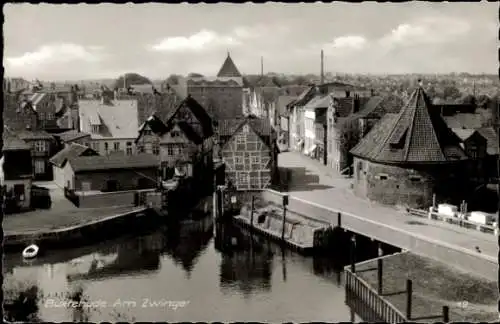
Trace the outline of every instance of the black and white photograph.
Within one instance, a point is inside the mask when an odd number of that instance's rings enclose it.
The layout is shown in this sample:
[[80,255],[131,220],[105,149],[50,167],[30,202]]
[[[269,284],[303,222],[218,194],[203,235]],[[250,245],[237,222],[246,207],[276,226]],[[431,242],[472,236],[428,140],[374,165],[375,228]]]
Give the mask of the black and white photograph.
[[353,322],[405,323],[496,322],[500,319],[499,151],[500,125],[499,2],[437,2],[415,1],[396,3],[365,1],[320,3],[104,3],[96,4],[6,3],[3,7],[3,102],[1,126],[0,191],[3,237],[3,323],[46,322]]

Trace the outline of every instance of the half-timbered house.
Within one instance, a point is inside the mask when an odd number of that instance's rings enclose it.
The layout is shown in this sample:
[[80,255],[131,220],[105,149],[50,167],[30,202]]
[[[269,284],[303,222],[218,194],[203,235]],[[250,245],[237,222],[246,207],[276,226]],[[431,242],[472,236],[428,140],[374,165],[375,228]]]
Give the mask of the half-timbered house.
[[251,115],[243,119],[225,120],[219,125],[220,156],[226,166],[226,177],[239,191],[260,190],[266,189],[271,185],[276,173],[277,167],[277,155],[278,151],[276,143],[276,136],[274,131],[267,119],[262,119]]
[[212,120],[201,105],[188,95],[176,109],[172,111],[164,122],[158,116],[152,115],[141,125],[136,142],[139,152],[151,153],[160,155],[162,179],[166,180],[172,178],[176,173],[193,179],[205,187],[211,188],[213,169],[213,135]]

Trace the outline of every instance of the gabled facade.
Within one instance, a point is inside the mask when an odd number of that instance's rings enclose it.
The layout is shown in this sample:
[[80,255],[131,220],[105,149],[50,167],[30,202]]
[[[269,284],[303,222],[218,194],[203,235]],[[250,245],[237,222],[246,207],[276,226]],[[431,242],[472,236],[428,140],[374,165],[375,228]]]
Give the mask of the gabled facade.
[[90,134],[90,147],[100,154],[105,155],[118,152],[128,155],[136,154],[135,140],[139,129],[137,100],[114,100],[114,96],[112,92],[103,92],[101,100],[80,100],[78,109],[80,126],[79,132]]
[[31,152],[34,180],[52,180],[52,170],[49,164],[49,159],[55,152],[57,148],[55,138],[46,132],[44,131],[30,131],[26,130],[26,131],[17,132],[17,136],[25,142],[31,148]]
[[4,102],[3,109],[4,124],[8,125],[11,130],[16,131],[20,131],[28,129],[34,130],[39,129],[38,116],[32,105],[29,101],[22,101],[19,96],[20,95],[6,93],[4,92],[3,98]]
[[29,209],[31,206],[31,191],[33,176],[33,172],[31,152],[31,147],[22,140],[15,134],[7,129],[4,129],[3,136],[3,155],[0,160],[3,169],[1,183],[5,197],[5,212],[9,213]]
[[87,146],[86,146],[75,143],[71,143],[52,157],[49,161],[52,167],[53,173],[53,177],[55,184],[61,188],[65,187],[69,188],[69,182],[71,181],[72,173],[71,168],[67,162],[71,159],[78,157],[85,156],[95,156],[99,154]]
[[225,164],[226,177],[239,191],[260,190],[268,188],[272,183],[276,174],[277,162],[277,150],[275,133],[267,120],[250,116],[242,120],[227,120],[222,123],[219,131],[220,137],[220,155]]
[[162,179],[167,180],[173,177],[177,169],[178,173],[196,180],[206,187],[210,186],[212,180],[213,164],[214,133],[211,118],[194,99],[189,96],[174,109],[164,122],[157,115],[152,115],[141,125],[136,142],[139,152],[152,153],[160,156]]
[[238,118],[244,115],[243,101],[244,96],[243,91],[243,79],[240,73],[236,67],[228,52],[228,55],[217,75],[215,78],[206,77],[198,78],[191,78],[187,80],[187,92],[206,109],[210,116],[215,120],[219,119]]

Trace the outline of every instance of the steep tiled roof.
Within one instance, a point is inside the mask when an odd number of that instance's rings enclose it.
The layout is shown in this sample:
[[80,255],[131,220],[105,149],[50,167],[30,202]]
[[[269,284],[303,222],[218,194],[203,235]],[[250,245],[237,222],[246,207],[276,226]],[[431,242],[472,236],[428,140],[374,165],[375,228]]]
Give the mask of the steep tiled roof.
[[26,130],[18,132],[18,136],[23,140],[53,140],[54,138],[53,136],[46,132],[41,130],[37,130],[31,131]]
[[145,120],[153,114],[162,120],[167,120],[168,116],[177,108],[183,97],[179,96],[176,92],[172,91],[155,95],[151,94],[139,94],[135,96],[128,98],[138,100],[138,124],[142,124]]
[[239,132],[242,127],[247,123],[252,129],[265,143],[269,144],[269,140],[273,133],[273,129],[268,119],[260,118],[251,115],[245,118],[226,120],[221,121],[219,125],[219,133],[220,139],[223,144],[227,143],[235,134]]
[[90,136],[90,134],[77,131],[78,130],[69,130],[65,132],[63,132],[57,135],[63,142],[67,142],[71,141],[76,140],[83,137]]
[[459,145],[459,140],[448,127],[440,115],[432,111],[431,103],[423,89],[419,87],[414,92],[405,106],[398,115],[387,114],[350,152],[355,156],[373,161],[383,163],[408,164],[443,163],[466,159],[466,155]]
[[62,168],[66,162],[70,159],[75,159],[73,158],[79,157],[85,154],[88,155],[98,155],[98,153],[86,146],[81,145],[76,143],[72,143],[60,151],[51,158],[49,162],[60,168]]
[[141,125],[139,129],[139,133],[148,125],[152,132],[160,136],[164,134],[168,131],[168,127],[155,115],[152,115]]
[[232,59],[228,52],[228,54],[224,62],[217,75],[217,77],[242,77],[241,73],[238,70]]
[[169,116],[165,120],[165,124],[167,124],[173,119],[175,115],[183,105],[187,106],[198,120],[203,128],[204,138],[211,137],[214,133],[212,123],[212,119],[206,111],[195,99],[190,96],[188,96],[180,103],[176,109],[171,112]]
[[329,95],[318,95],[314,97],[304,106],[305,111],[306,110],[310,110],[314,111],[314,109],[319,108],[327,108],[329,105],[331,100]]
[[281,95],[283,96],[279,96],[277,100],[277,106],[276,108],[279,115],[285,115],[287,112],[287,106],[294,101],[296,97],[295,96],[285,95]]
[[20,138],[18,137],[16,133],[11,131],[4,127],[4,131],[2,135],[3,141],[3,150],[5,151],[18,150],[31,150],[31,146],[29,145]]
[[[109,104],[103,104],[97,100],[79,100],[79,107],[80,128],[82,132],[91,134],[91,138],[134,138],[137,136],[139,127],[138,123],[137,100],[114,100]],[[95,134],[92,133],[91,123],[100,123],[100,134]],[[98,115],[99,121],[96,120]]]
[[113,154],[105,156],[82,156],[70,159],[69,162],[74,172],[97,171],[116,169],[152,168],[159,166],[159,157],[152,154],[144,154],[132,155]]
[[448,127],[453,128],[477,129],[482,127],[482,118],[480,114],[472,113],[459,113],[449,116],[443,116],[443,118],[448,126]]
[[360,98],[361,102],[360,111],[352,115],[350,118],[360,118],[379,119],[383,117],[387,113],[399,113],[403,105],[402,101],[400,106],[397,101],[390,97],[373,96],[373,97]]
[[316,91],[314,86],[310,86],[302,92],[297,98],[295,101],[296,104],[301,105],[302,105],[306,103],[304,102],[307,98],[309,96]]
[[203,140],[198,134],[187,122],[181,121],[177,123],[177,124],[181,130],[191,142],[198,145],[204,142],[203,141]]
[[35,107],[46,95],[46,93],[40,92],[35,92],[30,98],[30,100]]
[[483,127],[485,128],[480,128],[477,130],[487,141],[487,153],[490,155],[498,155],[499,153],[499,145],[497,141],[497,135],[495,129],[492,127]]

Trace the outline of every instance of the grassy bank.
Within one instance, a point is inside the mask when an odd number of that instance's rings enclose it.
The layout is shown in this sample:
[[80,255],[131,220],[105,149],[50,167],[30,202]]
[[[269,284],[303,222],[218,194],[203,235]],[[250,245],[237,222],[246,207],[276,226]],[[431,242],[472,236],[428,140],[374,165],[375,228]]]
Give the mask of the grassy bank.
[[[383,293],[386,299],[404,313],[406,312],[406,300],[405,287],[407,279],[411,279],[413,283],[413,294],[412,321],[419,322],[433,322],[442,320],[442,306],[447,305],[450,309],[450,321],[462,321],[479,322],[498,321],[497,300],[498,292],[496,283],[460,271],[438,262],[406,252],[384,259],[383,268]],[[377,270],[367,270],[376,267],[376,261],[372,261],[357,267],[357,274],[375,288],[377,287]]]

